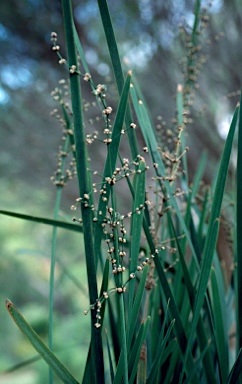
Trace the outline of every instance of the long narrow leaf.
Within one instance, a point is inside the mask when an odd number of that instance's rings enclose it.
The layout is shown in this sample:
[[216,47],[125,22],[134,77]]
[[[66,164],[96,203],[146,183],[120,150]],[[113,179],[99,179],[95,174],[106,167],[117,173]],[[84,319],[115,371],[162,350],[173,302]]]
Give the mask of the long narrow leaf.
[[106,331],[107,348],[108,356],[109,363],[109,367],[111,382],[115,381],[114,380],[114,372],[112,360],[111,353],[111,349],[109,344],[108,335]]
[[[110,15],[108,7],[106,0],[98,0],[98,4],[103,26],[104,30],[109,51],[110,58],[112,63],[113,69],[118,90],[120,97],[122,92],[124,81],[124,77],[123,75],[121,62],[117,46],[117,44],[114,32]],[[132,154],[132,158],[135,159],[139,153],[138,146],[135,133],[133,129],[130,129],[130,125],[133,121],[131,110],[128,104],[125,119],[130,148]]]
[[104,29],[108,47],[109,49],[110,55],[118,89],[120,94],[123,87],[124,79],[122,70],[121,61],[119,57],[117,45],[112,25],[111,19],[106,0],[98,0],[99,9]]
[[112,177],[116,164],[121,138],[121,131],[123,127],[125,114],[126,109],[128,100],[130,85],[131,77],[131,73],[129,73],[126,80],[120,100],[114,124],[113,128],[112,137],[112,141],[109,145],[109,149],[107,157],[104,168],[102,183],[106,185],[106,194],[107,202],[103,201],[102,196],[100,196],[98,206],[98,220],[95,227],[95,251],[98,256],[99,250],[101,242],[103,232],[101,224],[103,220],[103,216],[106,212],[106,206],[109,198],[111,186],[106,182],[106,177]]
[[155,384],[156,382],[156,378],[157,372],[160,366],[161,362],[162,355],[169,337],[171,332],[174,325],[175,320],[173,320],[170,324],[168,328],[165,336],[163,340],[163,336],[162,334],[160,339],[159,337],[158,344],[156,355],[152,365],[151,371],[147,380],[147,384]]
[[204,358],[204,357],[206,354],[210,346],[208,345],[207,345],[195,363],[193,368],[189,373],[189,374],[186,379],[183,383],[183,384],[187,384],[191,383],[192,378],[198,368],[201,363],[201,362]]
[[147,371],[147,350],[146,341],[144,341],[141,348],[140,354],[137,371],[137,379],[136,383],[139,384],[144,384],[146,383]]
[[[143,220],[143,211],[145,200],[145,161],[141,160],[137,171],[135,175],[134,183],[135,195],[135,199],[133,205],[133,212],[135,212],[132,217],[131,228],[131,232],[132,240],[130,244],[130,274],[136,272],[137,268],[139,251],[140,251],[140,243],[141,235]],[[129,284],[129,303],[128,318],[130,319],[132,311],[134,295],[135,287],[135,279],[132,279]]]
[[135,212],[132,217],[131,230],[132,241],[130,247],[130,253],[131,257],[130,266],[130,273],[136,272],[137,265],[140,246],[140,242],[142,226],[143,218],[143,211],[145,200],[145,169],[146,165],[144,160],[141,160],[137,171],[135,175],[135,198],[133,206],[133,212]]
[[[138,118],[141,129],[147,146],[153,163],[159,165],[154,168],[158,171],[157,176],[161,177],[165,177],[166,173],[164,164],[160,154],[157,148],[157,143],[149,116],[142,100],[139,100],[134,85],[131,89],[131,95],[136,114]],[[187,238],[187,240],[192,251],[194,258],[197,263],[197,268],[200,269],[199,265],[195,251],[186,225],[183,218],[176,200],[173,195],[173,191],[168,180],[163,180],[164,185],[169,196],[171,205],[173,206],[180,222],[183,230]]]
[[[205,326],[202,319],[200,315],[197,325],[197,335],[200,351],[208,351],[204,354],[203,365],[204,372],[208,382],[211,384],[216,384],[216,380],[214,372],[214,366],[211,354],[211,350],[207,347],[210,343],[206,334]],[[188,292],[190,303],[190,305],[185,305],[185,302],[183,301],[182,315],[185,314],[185,321],[187,321],[191,308],[193,309],[195,301],[196,296],[195,295],[195,290],[192,283],[191,279],[185,260],[181,247],[177,238],[176,232],[171,219],[169,213],[168,214],[169,219],[172,229],[172,234],[176,240],[176,244],[178,249],[180,261],[182,267],[184,282]]]
[[118,334],[119,331],[118,326],[118,319],[116,320],[114,315],[116,308],[114,305],[116,304],[115,300],[111,301],[111,297],[108,301],[108,305],[110,324],[110,331],[113,344],[113,350],[116,363],[117,366],[118,364],[119,358],[121,351],[121,347]]
[[[80,195],[81,198],[88,201],[87,196],[93,201],[92,190],[90,180],[90,174],[88,171],[88,159],[82,109],[82,102],[80,82],[78,71],[70,71],[70,80],[71,98],[73,117],[76,152],[76,164]],[[90,205],[81,204],[81,208],[83,223],[83,228],[85,251],[88,283],[89,297],[90,304],[94,304],[98,296],[96,273],[96,262],[94,249],[93,232],[93,213]],[[101,330],[95,328],[96,319],[96,315],[95,311],[91,311],[91,338],[92,370],[94,383],[104,383],[104,373],[103,350],[102,345]],[[67,50],[68,63],[70,68],[78,69],[78,62],[73,24],[73,18],[72,5],[70,0],[62,0],[62,7],[65,33]]]
[[[106,260],[104,270],[103,272],[102,283],[100,291],[100,297],[102,296],[104,292],[107,292],[109,279],[109,268],[110,262],[107,258]],[[100,324],[103,324],[104,315],[106,306],[106,299],[102,305],[100,312],[101,320]]]
[[[137,372],[137,368],[139,359],[139,355],[141,347],[143,342],[146,338],[150,323],[150,317],[148,317],[145,322],[146,323],[142,322],[134,345],[131,352],[129,362],[129,369],[130,377],[129,384],[131,384],[131,376],[133,381]],[[119,362],[117,368],[113,384],[120,384],[122,383],[123,373],[123,354],[121,354]]]
[[188,345],[186,355],[187,357],[191,348],[195,331],[199,318],[205,295],[207,288],[209,278],[218,234],[220,213],[223,196],[229,163],[232,147],[234,135],[237,123],[238,111],[238,106],[236,109],[231,124],[229,133],[226,142],[220,166],[215,189],[211,212],[204,251],[204,257],[202,265],[198,288],[197,293],[190,333],[189,334]]
[[51,219],[29,215],[14,212],[10,211],[0,210],[0,214],[25,220],[44,224],[61,228],[73,231],[79,232],[83,232],[83,230],[82,225],[74,224],[58,220]]
[[218,357],[221,376],[221,383],[225,384],[228,374],[228,346],[227,342],[225,338],[225,333],[223,321],[223,316],[222,312],[220,294],[218,286],[216,273],[214,268],[212,268],[211,273],[211,295],[213,310],[214,319],[215,341],[216,341]]
[[138,317],[142,299],[144,292],[145,284],[148,271],[148,267],[145,267],[142,273],[142,275],[137,292],[135,296],[134,304],[133,305],[130,319],[129,324],[127,340],[127,346],[128,350],[129,350],[134,333],[137,322]]
[[240,99],[239,118],[239,123],[238,144],[237,167],[237,187],[236,210],[237,233],[236,240],[237,244],[236,245],[236,273],[236,293],[237,315],[237,350],[242,348],[242,235],[241,237],[242,231],[242,94]]
[[[179,311],[177,307],[176,301],[173,295],[160,261],[158,255],[154,259],[158,276],[167,301],[170,300],[169,306],[169,310],[173,319],[175,319],[174,331],[176,335],[181,352],[181,358],[184,363],[184,367],[188,375],[191,370],[194,364],[192,355],[189,350],[189,356],[186,362],[185,359],[185,355],[187,348],[187,339],[186,335],[181,319]],[[193,383],[199,383],[198,375],[195,375],[193,379]],[[161,254],[161,251],[158,253]]]
[[227,384],[237,384],[238,379],[241,377],[242,371],[242,347],[239,351],[237,358],[232,368],[227,381]]
[[[186,141],[185,130],[184,121],[183,114],[184,116],[183,99],[183,93],[182,86],[178,84],[177,91],[176,101],[177,109],[177,117],[179,129],[179,139],[177,139],[181,141],[181,151],[179,152],[183,152],[186,151]],[[182,177],[182,178],[183,185],[185,180],[185,190],[187,190],[188,186],[188,173],[187,158],[186,156],[182,156],[182,162],[185,173]],[[177,153],[176,156],[177,156],[181,153]]]
[[93,379],[92,362],[91,348],[91,344],[90,342],[88,353],[86,362],[85,367],[84,373],[82,381],[82,384],[89,384]]
[[67,384],[78,384],[77,380],[75,379],[54,354],[49,349],[42,341],[33,329],[27,322],[20,312],[18,310],[11,301],[7,299],[6,302],[6,306],[9,313],[17,325],[19,329],[23,332],[30,342],[35,349],[42,357],[51,368],[62,381]]
[[133,348],[131,352],[129,363],[129,369],[130,375],[129,384],[133,384],[135,377],[137,374],[137,370],[140,354],[141,348],[144,341],[146,339],[150,324],[150,317],[148,317],[143,325],[143,327],[141,326],[138,334]]

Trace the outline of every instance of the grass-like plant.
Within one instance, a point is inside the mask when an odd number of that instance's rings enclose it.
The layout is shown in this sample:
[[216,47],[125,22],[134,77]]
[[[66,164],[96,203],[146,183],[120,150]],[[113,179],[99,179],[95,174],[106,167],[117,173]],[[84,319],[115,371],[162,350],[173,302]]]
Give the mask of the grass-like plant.
[[[54,181],[57,189],[57,195],[54,219],[41,218],[3,211],[3,214],[53,226],[52,254],[50,278],[49,333],[49,347],[45,345],[11,301],[7,300],[7,309],[18,326],[50,367],[49,383],[53,382],[53,371],[65,384],[78,382],[54,354],[52,341],[56,234],[57,227],[80,232],[84,239],[90,309],[85,312],[91,319],[90,343],[82,383],[166,383],[235,383],[241,378],[242,366],[242,286],[241,243],[242,209],[241,205],[242,197],[241,183],[242,173],[242,114],[240,106],[236,107],[217,173],[216,181],[210,190],[202,191],[200,186],[207,160],[202,156],[193,180],[189,183],[189,170],[186,158],[186,133],[187,119],[196,69],[198,32],[204,27],[199,0],[195,6],[195,18],[187,54],[184,84],[177,87],[175,146],[166,148],[155,131],[141,91],[131,71],[124,75],[106,0],[97,0],[110,55],[119,98],[115,112],[106,102],[104,86],[94,84],[73,20],[71,0],[62,0],[63,15],[67,52],[67,60],[62,57],[57,41],[57,34],[52,32],[53,50],[58,53],[60,63],[65,65],[69,72],[71,101],[71,113],[60,91],[55,91],[62,110],[65,136]],[[234,214],[235,227],[233,264],[236,268],[232,278],[226,283],[216,247],[222,218],[221,211],[234,136],[237,124],[239,128],[238,140],[237,193]],[[58,220],[62,189],[66,182],[74,174],[78,175],[79,195],[73,209],[80,208],[81,218],[73,218],[74,224]],[[102,132],[87,134],[85,130],[81,89],[82,80],[88,83],[102,114],[101,126]],[[107,157],[102,165],[100,182],[93,182],[95,175],[89,163],[88,146],[98,139],[105,149]],[[120,207],[120,191],[122,183],[127,184],[130,196],[130,207]],[[121,140],[129,148],[131,160],[122,157],[120,147]],[[145,146],[141,152],[136,137],[136,129],[141,130]],[[66,155],[69,151],[72,155],[71,169],[66,170]],[[232,360],[231,339],[236,341],[236,358]],[[148,192],[146,178],[152,176],[152,189]],[[236,319],[235,333],[231,334],[233,311]]]

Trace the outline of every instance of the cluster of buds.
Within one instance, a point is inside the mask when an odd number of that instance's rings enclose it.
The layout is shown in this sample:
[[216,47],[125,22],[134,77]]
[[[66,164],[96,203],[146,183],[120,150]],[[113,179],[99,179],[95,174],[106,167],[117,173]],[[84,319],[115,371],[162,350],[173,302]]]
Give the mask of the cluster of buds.
[[102,111],[103,115],[110,115],[112,112],[112,108],[109,106]]
[[[96,323],[93,325],[97,328],[100,328],[101,326],[101,322],[100,324],[101,319],[101,315],[100,314],[102,305],[102,301],[104,301],[104,294],[107,295],[107,299],[108,298],[108,294],[105,292],[104,291],[103,296],[101,299],[97,299],[95,304],[90,305],[90,309],[93,310],[97,307],[96,314]],[[87,315],[89,311],[85,309],[84,314]]]
[[[89,203],[90,198],[89,194],[84,194],[83,198],[80,197],[76,199],[76,203],[71,206],[71,210],[76,211],[77,207],[77,206],[80,202],[85,208],[89,208],[93,211],[95,211],[95,209],[94,205]],[[77,219],[76,217],[73,217],[72,220],[74,222],[83,223],[82,218]],[[93,221],[97,221],[94,217]]]
[[51,43],[52,41],[54,46],[55,45],[57,41],[57,33],[56,32],[52,32],[51,35]]
[[72,74],[76,73],[77,68],[76,65],[71,65],[69,70],[70,74]]
[[57,34],[56,32],[52,32],[51,35],[51,42],[53,43],[52,50],[57,53],[57,54],[59,58],[59,64],[65,64],[66,62],[66,61],[61,55],[59,52],[60,51],[60,47],[61,46],[57,45]]
[[53,44],[52,51],[58,51],[60,50],[60,46],[58,45],[57,44],[57,34],[56,32],[52,32],[51,35],[51,40]]
[[126,291],[126,287],[124,286],[116,288],[116,291],[119,293],[124,293]]
[[85,73],[83,79],[83,80],[87,82],[90,81],[91,77],[92,76],[88,73]]
[[146,265],[147,266],[151,261],[151,260],[155,258],[155,256],[157,256],[159,252],[159,250],[157,249],[155,249],[154,253],[151,254],[150,257],[146,257],[137,267],[137,271],[142,271]]
[[125,271],[125,267],[120,265],[117,266],[114,262],[113,267],[112,274],[117,275],[115,274],[122,273]]
[[93,92],[95,96],[98,96],[102,94],[103,98],[105,95],[101,93],[105,92],[103,91],[106,91],[106,86],[103,84],[98,84],[96,88]]
[[[67,63],[66,59],[63,58],[60,53],[60,47],[57,43],[57,34],[56,32],[52,32],[51,35],[51,42],[53,43],[52,50],[57,53],[57,54],[59,58],[59,64],[65,64]],[[72,74],[76,73],[80,74],[77,70],[77,66],[75,65],[69,65],[69,70],[70,74]],[[89,74],[85,74],[84,77],[84,79],[87,79],[87,76]],[[85,80],[87,81],[89,80]]]
[[54,185],[56,186],[60,186],[64,187],[66,184],[66,182],[76,176],[76,163],[74,157],[69,163],[69,168],[65,168],[66,159],[68,155],[68,152],[64,151],[63,148],[60,148],[58,155],[57,165],[57,169],[52,177],[50,178]]
[[86,137],[86,144],[90,145],[91,144],[95,141],[97,140],[98,136],[96,132],[92,134],[87,134]]
[[87,315],[89,312],[89,310],[94,310],[96,307],[96,323],[93,325],[97,328],[100,328],[101,326],[101,310],[102,304],[105,300],[109,298],[109,296],[111,293],[116,291],[116,288],[112,288],[107,292],[103,292],[102,296],[100,298],[96,299],[96,301],[95,303],[90,305],[90,309],[84,311],[84,315]]

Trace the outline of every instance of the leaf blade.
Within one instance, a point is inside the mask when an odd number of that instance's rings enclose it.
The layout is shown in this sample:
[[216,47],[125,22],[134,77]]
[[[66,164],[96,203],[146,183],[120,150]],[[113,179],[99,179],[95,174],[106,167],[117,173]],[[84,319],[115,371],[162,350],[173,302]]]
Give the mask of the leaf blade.
[[78,384],[77,380],[76,380],[59,360],[49,349],[42,341],[33,329],[27,322],[23,316],[10,300],[6,299],[6,305],[7,309],[10,315],[17,325],[19,329],[23,332],[30,342],[35,349],[42,357],[51,368],[62,381],[67,384]]
[[228,169],[230,156],[231,152],[235,130],[237,124],[238,108],[237,106],[231,123],[230,130],[225,145],[220,165],[217,179],[215,189],[211,212],[205,244],[203,261],[199,281],[191,326],[188,343],[186,358],[191,348],[194,334],[199,318],[201,309],[203,304],[211,269],[214,252],[216,244],[219,226],[219,219],[222,201]]

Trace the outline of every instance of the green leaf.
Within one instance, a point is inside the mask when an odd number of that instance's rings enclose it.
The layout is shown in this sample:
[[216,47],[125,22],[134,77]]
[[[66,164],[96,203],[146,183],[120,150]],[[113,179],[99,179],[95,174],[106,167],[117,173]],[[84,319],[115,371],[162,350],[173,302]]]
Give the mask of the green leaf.
[[203,261],[201,270],[193,316],[190,333],[189,334],[188,345],[186,354],[186,358],[192,346],[194,334],[196,329],[204,299],[207,288],[209,278],[218,234],[220,213],[223,196],[229,163],[233,140],[237,122],[238,110],[237,106],[232,120],[221,161],[217,179],[209,222],[205,245]]
[[[89,67],[87,63],[83,49],[75,26],[73,22],[74,35],[75,41],[75,42],[79,56],[80,56],[81,62],[84,68],[85,72],[91,74]],[[103,110],[103,105],[100,95],[95,94],[96,98],[97,104],[98,104],[101,111]],[[96,87],[91,78],[89,81],[90,84],[93,92],[95,93]]]
[[[181,143],[180,153],[176,153],[176,156],[178,156],[182,153],[186,151],[186,142],[185,129],[183,115],[184,115],[183,98],[183,93],[182,86],[178,84],[177,91],[176,99],[177,113],[177,117],[179,129],[179,139]],[[187,190],[188,186],[188,173],[187,158],[186,156],[182,156],[182,163],[185,173],[181,178],[181,182],[186,185],[184,185],[185,192]]]
[[136,295],[135,294],[135,299],[132,308],[132,310],[129,322],[127,341],[127,348],[129,351],[131,344],[137,322],[138,317],[144,292],[147,274],[148,272],[148,267],[145,267],[142,273],[141,280],[140,280]]
[[165,336],[163,340],[163,332],[161,332],[161,334],[158,340],[158,345],[156,353],[151,369],[149,376],[147,380],[147,384],[155,384],[157,380],[157,372],[160,366],[161,362],[162,355],[169,337],[175,322],[175,320],[172,320],[168,328]]
[[[182,309],[181,314],[183,319],[185,324],[186,322],[187,324],[190,311],[194,306],[196,296],[195,295],[195,290],[192,283],[192,275],[190,276],[181,247],[175,231],[170,215],[168,211],[168,216],[169,220],[172,230],[172,235],[176,240],[176,245],[178,250],[180,263],[182,268],[184,282],[187,289],[188,294],[190,302],[190,306],[184,299],[182,305]],[[206,347],[210,345],[210,342],[207,337],[205,327],[202,319],[200,315],[197,325],[197,336],[199,347],[201,351],[206,350],[207,352],[203,355],[204,359],[202,360],[204,372],[207,378],[207,382],[216,384],[216,380],[214,372],[214,367],[213,360],[211,354],[211,350]],[[182,293],[184,297],[184,292],[182,292]]]
[[88,384],[94,380],[95,380],[94,374],[92,368],[92,360],[91,347],[91,343],[90,343],[88,351],[87,361],[86,361],[84,373],[83,377],[82,384]]
[[225,335],[225,331],[223,321],[223,315],[222,311],[220,294],[218,286],[217,278],[215,269],[212,267],[211,274],[211,297],[213,312],[214,323],[215,339],[217,349],[219,365],[221,377],[221,383],[225,384],[228,374],[228,344]]
[[85,56],[81,43],[81,42],[78,35],[74,22],[73,23],[74,37],[76,46],[77,48],[78,53],[80,57],[82,64],[84,68],[85,72],[90,74],[90,72]]
[[[109,268],[110,262],[107,258],[106,260],[104,270],[103,272],[102,283],[100,291],[100,297],[102,296],[105,291],[106,293],[108,289],[109,275]],[[100,311],[101,321],[100,320],[101,326],[103,323],[104,316],[106,305],[106,299],[103,303]]]
[[83,232],[83,229],[81,225],[68,223],[63,221],[51,219],[29,215],[14,212],[2,210],[0,210],[0,214],[25,220],[44,224],[61,228],[73,231],[79,232]]
[[242,372],[242,347],[239,351],[237,358],[232,368],[228,378],[227,380],[227,384],[236,384],[238,380],[241,376]]
[[140,249],[140,244],[141,234],[143,219],[143,211],[145,200],[145,195],[146,191],[145,186],[145,175],[146,165],[144,160],[141,160],[139,164],[138,170],[136,172],[134,180],[134,184],[135,198],[133,205],[133,212],[137,212],[132,215],[131,232],[132,239],[130,247],[130,255],[131,259],[130,264],[130,273],[136,272],[138,261],[138,257]]
[[39,353],[49,366],[56,374],[62,381],[63,383],[70,384],[78,384],[77,380],[76,380],[53,353],[48,348],[42,341],[33,329],[27,322],[20,312],[18,310],[11,301],[7,299],[6,304],[7,309],[10,315],[17,325],[19,329],[23,332],[37,352]]
[[142,346],[141,349],[138,364],[137,375],[137,379],[136,383],[139,384],[145,384],[146,382],[147,372],[146,374],[147,368],[147,351],[146,342],[144,341]]
[[[179,348],[177,344],[177,340],[175,338],[171,340],[170,340],[162,355],[161,360],[161,364],[162,366],[170,355],[169,362],[169,367],[170,368],[166,369],[166,374],[164,378],[163,379],[164,384],[166,383],[170,383],[171,381],[171,377],[174,372],[174,367],[171,367],[171,365],[174,353],[178,353],[179,355]],[[171,369],[171,376],[169,377],[168,378],[169,372]],[[175,358],[175,363],[177,360],[177,358]]]
[[202,177],[203,177],[207,162],[207,152],[203,152],[199,161],[198,167],[197,167],[195,175],[193,181],[192,189],[191,194],[191,202],[192,200],[192,203],[195,198],[199,188]]
[[209,193],[208,188],[205,193],[201,212],[200,217],[197,240],[198,240],[200,249],[203,250],[204,246],[204,237],[203,232],[204,234],[204,228],[206,224],[206,220],[208,213],[208,207]]
[[[157,142],[151,122],[146,108],[142,100],[139,99],[134,85],[131,88],[131,95],[135,111],[147,146],[153,163],[159,165],[155,169],[158,177],[165,177],[166,175],[165,167],[162,159],[160,153],[157,148]],[[182,228],[185,234],[195,260],[197,264],[197,268],[200,269],[196,254],[190,237],[189,232],[183,218],[176,200],[173,194],[173,190],[168,180],[162,180],[161,187],[165,186],[167,193],[169,196],[171,205],[173,206]]]
[[[115,36],[109,11],[108,6],[106,0],[98,0],[98,4],[103,26],[111,60],[115,78],[119,95],[121,96],[122,91],[124,83],[124,79],[121,62],[118,50]],[[139,152],[135,132],[133,129],[130,129],[130,125],[133,121],[131,110],[128,104],[125,118],[125,122],[127,131],[128,138],[133,160],[136,158]]]
[[[188,375],[192,368],[194,364],[192,355],[189,350],[189,356],[186,362],[185,360],[185,356],[187,348],[187,339],[186,335],[180,315],[175,298],[174,297],[171,290],[170,285],[167,280],[166,276],[160,261],[159,257],[162,257],[162,250],[158,253],[160,254],[155,256],[154,260],[157,272],[161,285],[163,291],[165,295],[167,301],[170,300],[169,306],[169,310],[172,318],[175,319],[174,331],[176,335],[178,343],[180,348],[181,354],[180,356],[184,363],[184,368]],[[196,374],[192,381],[198,384],[199,380]]]
[[[129,363],[129,376],[130,374],[129,384],[132,384],[135,377],[137,373],[137,369],[140,355],[140,351],[142,346],[142,344],[146,338],[148,331],[150,323],[150,317],[148,317],[145,322],[146,323],[142,322],[137,336],[133,347],[130,354]],[[115,377],[113,384],[120,384],[122,383],[123,373],[123,359],[124,361],[123,353],[121,353],[116,372]]]
[[184,384],[190,384],[193,376],[201,363],[201,362],[204,358],[204,357],[206,354],[210,346],[208,344],[204,349],[199,357],[195,363],[193,368],[189,373],[186,379],[183,383]]
[[[135,198],[133,204],[133,212],[136,212],[132,215],[131,228],[131,232],[132,240],[130,243],[130,265],[129,270],[130,274],[137,271],[138,258],[140,250],[140,244],[141,234],[143,222],[143,216],[145,200],[145,195],[146,191],[145,186],[145,173],[146,165],[144,160],[141,160],[137,171],[135,175],[134,182]],[[135,279],[131,279],[129,285],[129,305],[128,316],[130,319],[132,311],[135,289]]]
[[[93,195],[92,184],[90,178],[90,173],[88,170],[88,155],[87,151],[82,108],[82,100],[79,74],[78,70],[73,73],[69,72],[71,96],[71,100],[73,116],[74,131],[76,150],[76,163],[79,188],[79,196],[85,201],[87,196],[93,202]],[[90,306],[93,302],[94,304],[98,296],[96,269],[96,259],[97,255],[94,251],[93,224],[93,213],[91,205],[82,203],[81,208],[83,224],[83,229],[86,263]],[[95,379],[94,383],[100,384],[104,383],[104,372],[103,351],[101,334],[101,330],[95,328],[96,319],[96,315],[95,311],[91,311],[91,343],[92,367]],[[77,55],[75,39],[75,34],[73,24],[73,14],[71,0],[62,0],[62,8],[65,34],[67,51],[67,59],[70,67],[74,65],[77,70],[79,65]]]
[[242,346],[242,235],[241,237],[242,231],[242,171],[242,94],[240,99],[239,118],[239,122],[238,143],[237,166],[237,186],[236,209],[236,219],[237,225],[236,229],[237,233],[236,240],[236,271],[235,275],[236,279],[236,294],[237,316],[237,331],[236,329],[237,336],[238,348],[240,349]]
[[130,375],[129,384],[133,384],[135,378],[137,374],[137,369],[140,356],[140,353],[142,345],[147,336],[148,330],[149,330],[150,322],[151,319],[148,315],[148,317],[145,322],[146,323],[142,323],[133,347],[130,355],[129,366],[129,371]]
[[120,95],[122,90],[124,81],[120,57],[119,56],[118,49],[114,32],[111,19],[106,0],[98,0],[98,4],[100,13],[105,34],[110,55],[117,85],[119,93]]
[[100,196],[98,206],[98,222],[96,222],[95,231],[95,248],[96,254],[99,254],[99,250],[103,233],[103,229],[101,225],[103,221],[103,217],[106,213],[106,206],[108,202],[111,187],[106,181],[106,177],[111,177],[115,169],[121,138],[121,131],[123,127],[126,109],[128,100],[131,78],[131,73],[129,73],[126,80],[120,100],[118,108],[116,115],[112,133],[112,142],[108,146],[108,152],[104,168],[103,178],[102,181],[102,185],[106,184],[106,194],[107,202],[104,202],[101,195]]
[[118,334],[119,330],[118,325],[118,320],[115,319],[116,307],[115,308],[116,301],[111,298],[109,298],[108,302],[109,318],[110,326],[109,330],[111,334],[111,337],[113,345],[113,351],[115,359],[116,365],[118,364],[119,358],[121,351],[121,347]]
[[114,372],[112,360],[111,353],[111,349],[109,344],[107,331],[106,331],[107,347],[108,357],[109,365],[109,369],[111,381],[113,384],[114,378]]

